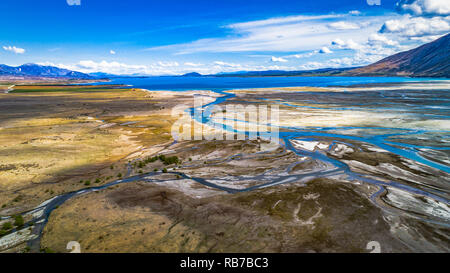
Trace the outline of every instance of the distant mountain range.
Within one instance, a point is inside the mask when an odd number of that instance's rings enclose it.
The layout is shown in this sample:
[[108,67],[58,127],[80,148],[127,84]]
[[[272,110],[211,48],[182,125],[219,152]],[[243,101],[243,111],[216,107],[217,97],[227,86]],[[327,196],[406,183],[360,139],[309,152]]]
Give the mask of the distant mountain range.
[[355,67],[351,67],[349,68],[327,68],[312,70],[289,71],[279,70],[255,71],[246,71],[230,73],[225,73],[210,75],[208,76],[225,77],[261,77],[267,76],[265,77],[286,76],[333,76],[338,75],[343,72],[355,69]]
[[[438,39],[408,51],[398,53],[383,59],[373,64],[361,67],[341,68],[328,68],[312,70],[292,71],[275,70],[263,71],[242,71],[230,73],[224,73],[205,76],[222,77],[253,77],[276,76],[397,76],[420,77],[441,77],[450,78],[450,33]],[[43,66],[35,64],[26,64],[16,67],[4,65],[0,65],[0,79],[6,77],[39,78],[87,79],[99,79],[137,76],[146,77],[142,75],[116,75],[100,72],[87,74],[51,66]],[[196,72],[181,75],[185,77],[200,77],[204,76]]]
[[191,72],[189,73],[184,74],[181,76],[186,77],[199,77],[204,76],[199,73],[195,72]]
[[0,77],[12,77],[35,78],[56,78],[79,79],[94,79],[94,77],[83,73],[60,68],[51,66],[45,66],[34,64],[26,64],[16,67],[4,65],[0,65]]
[[381,60],[373,64],[348,71],[343,73],[344,75],[353,76],[400,76],[423,77],[443,77],[450,78],[450,34],[448,34],[434,41],[408,51],[398,53]]

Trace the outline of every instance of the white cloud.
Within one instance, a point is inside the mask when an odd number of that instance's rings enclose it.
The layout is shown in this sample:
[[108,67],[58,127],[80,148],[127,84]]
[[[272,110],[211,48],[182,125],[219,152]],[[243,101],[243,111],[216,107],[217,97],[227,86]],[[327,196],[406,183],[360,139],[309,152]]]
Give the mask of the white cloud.
[[444,17],[435,17],[431,18],[421,17],[413,17],[409,15],[405,15],[400,19],[389,20],[385,22],[380,30],[380,33],[394,33],[401,36],[408,37],[419,37],[431,35],[436,35],[443,34],[450,31],[450,16]]
[[287,62],[289,61],[281,57],[276,57],[272,56],[271,59],[272,62]]
[[228,67],[241,67],[241,65],[240,64],[230,63],[225,62],[221,61],[215,61],[214,64],[216,65]]
[[360,28],[357,24],[349,22],[342,21],[338,22],[330,23],[328,26],[333,29],[340,30],[349,30],[358,29]]
[[345,45],[345,42],[342,40],[338,38],[334,40],[331,42],[332,45],[343,46]]
[[204,64],[199,63],[185,62],[184,64],[185,66],[196,67],[202,66]]
[[370,44],[375,44],[380,43],[384,45],[391,46],[399,46],[399,43],[396,41],[388,39],[386,36],[377,33],[373,33],[375,34],[370,35],[368,40]]
[[210,52],[251,52],[255,53],[264,52],[290,52],[314,50],[327,45],[324,41],[330,41],[336,37],[343,39],[351,39],[358,42],[366,39],[370,34],[378,31],[384,21],[394,17],[392,15],[382,16],[356,16],[347,13],[343,14],[337,14],[314,16],[292,16],[231,24],[223,27],[229,29],[229,33],[226,37],[212,38],[206,38],[187,43],[155,47],[146,49],[152,51],[160,51],[162,50],[173,51],[175,55]]
[[297,54],[286,56],[284,57],[287,58],[295,58],[299,59],[312,57],[313,56],[319,53],[318,49],[313,51],[307,52],[305,53]]
[[319,53],[326,54],[332,53],[332,51],[327,47],[322,47],[319,51]]
[[361,15],[361,12],[357,10],[353,10],[348,12],[350,13],[348,14],[355,15]]
[[[137,65],[114,62],[110,62],[104,61],[98,62],[91,60],[84,60],[74,64],[56,64],[51,62],[39,63],[40,65],[53,66],[85,73],[101,72],[120,75],[129,75],[133,74],[142,75],[181,75],[193,71],[192,64],[194,63],[187,63],[177,66],[173,64],[174,62],[159,62],[146,65]],[[208,64],[196,64],[194,71],[203,74],[214,74],[224,72],[233,72],[241,70],[250,71],[273,70],[294,70],[299,68],[293,67],[273,65],[266,66],[262,65],[249,65],[225,62],[223,61],[216,61]],[[167,66],[168,63],[172,63],[172,66]]]
[[18,48],[14,46],[3,46],[3,48],[4,50],[13,52],[17,54],[21,54],[25,53],[25,49],[21,48]]
[[208,74],[223,73],[241,71],[254,71],[275,70],[296,70],[299,68],[295,66],[270,65],[251,65],[243,64],[229,63],[221,61],[216,61],[210,66],[206,66],[202,68],[207,72],[202,74]]
[[357,50],[361,48],[361,45],[351,39],[344,41],[338,38],[333,40],[332,40],[331,44],[334,46],[336,46],[340,49],[346,49]]
[[39,63],[40,65],[53,66],[71,70],[85,73],[102,72],[111,74],[124,75],[136,74],[143,75],[152,75],[171,74],[175,73],[162,67],[157,64],[145,65],[135,65],[116,62],[112,62],[104,61],[97,62],[92,60],[82,60],[77,63],[73,64],[56,64],[51,62]]
[[391,52],[387,52],[384,48],[380,47],[378,49],[374,49],[370,52],[365,50],[366,48],[362,50],[358,50],[353,56],[349,57],[345,57],[329,59],[325,61],[321,62],[309,62],[302,66],[303,69],[311,69],[330,68],[353,67],[367,65],[378,61],[385,57],[386,57],[394,53],[391,48]]
[[116,53],[114,50],[110,50],[110,54],[113,55],[117,54]]
[[304,64],[299,67],[299,70],[311,70],[318,69],[322,68],[329,67],[328,64],[314,61],[312,61]]
[[304,64],[299,67],[300,70],[312,70],[324,68],[334,68],[347,67],[356,66],[361,64],[360,61],[355,58],[345,57],[341,58],[338,58],[332,59],[322,62],[314,61],[308,62]]
[[328,67],[345,67],[366,65],[378,61],[383,58],[405,49],[398,41],[389,38],[382,34],[377,33],[373,33],[364,41],[358,43],[350,39],[345,41],[339,38],[332,40],[331,44],[334,49],[348,50],[354,54],[346,54],[347,56],[339,58],[329,59],[324,64]]
[[423,15],[428,16],[445,16],[450,15],[450,2],[447,0],[402,0],[396,4],[400,10],[414,15],[421,16]]
[[143,65],[130,65],[122,63],[116,62],[109,62],[105,61],[97,62],[90,60],[84,60],[75,65],[74,65],[72,70],[77,70],[88,73],[95,72],[102,72],[116,74],[127,74],[142,73],[146,73],[147,67]]
[[354,58],[344,57],[342,58],[331,59],[329,62],[331,63],[331,66],[342,67],[346,67],[353,66],[355,62]]
[[429,35],[431,36],[415,37],[410,37],[410,39],[416,41],[420,41],[422,43],[428,43],[433,41],[441,37],[443,35]]
[[179,66],[179,63],[177,62],[163,62],[159,61],[158,64],[159,65],[163,67],[175,67]]
[[336,18],[342,17],[344,15],[334,14],[324,15],[308,16],[302,15],[282,17],[265,19],[263,20],[252,21],[240,23],[231,24],[226,27],[237,29],[246,29],[258,27],[264,27],[276,25],[290,24],[295,23],[307,21],[327,19]]
[[355,50],[360,48],[361,46],[356,42],[351,39],[349,39],[346,44],[346,46],[348,49],[352,49]]
[[43,66],[52,66],[61,68],[66,69],[72,70],[73,66],[62,64],[57,64],[50,62],[46,61],[48,62],[37,62],[36,64]]

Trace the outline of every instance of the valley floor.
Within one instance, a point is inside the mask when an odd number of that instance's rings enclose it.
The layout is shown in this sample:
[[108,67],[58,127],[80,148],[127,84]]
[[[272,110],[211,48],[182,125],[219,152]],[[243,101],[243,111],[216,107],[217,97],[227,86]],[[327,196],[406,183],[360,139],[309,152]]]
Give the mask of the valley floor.
[[[379,242],[382,252],[448,252],[450,248],[448,182],[447,120],[443,118],[422,119],[419,107],[407,118],[396,112],[377,111],[378,99],[363,109],[359,105],[368,98],[355,89],[351,105],[340,88],[281,88],[228,91],[233,95],[219,106],[263,104],[279,106],[279,122],[268,127],[277,127],[284,138],[278,144],[263,139],[223,140],[174,140],[171,133],[173,125],[179,117],[172,114],[172,109],[182,104],[184,109],[193,107],[193,95],[204,97],[204,103],[211,103],[224,94],[207,91],[174,92],[166,91],[151,91],[108,85],[102,86],[18,85],[13,92],[0,94],[0,215],[0,252],[67,252],[67,242],[79,241],[82,252],[370,252],[366,247],[370,241]],[[418,154],[403,152],[404,147],[415,147]],[[242,113],[236,112],[235,127],[242,121]],[[404,134],[403,129],[424,128]],[[210,116],[219,121],[220,110]],[[166,161],[170,157],[176,158],[175,163]],[[393,103],[402,98],[391,98]]]

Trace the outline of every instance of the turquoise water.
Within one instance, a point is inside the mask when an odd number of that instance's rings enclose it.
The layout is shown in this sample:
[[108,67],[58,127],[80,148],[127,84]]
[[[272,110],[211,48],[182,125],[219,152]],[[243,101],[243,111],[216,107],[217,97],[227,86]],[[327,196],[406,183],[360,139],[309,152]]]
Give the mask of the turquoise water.
[[249,88],[280,87],[301,86],[315,86],[319,87],[332,86],[344,86],[362,84],[393,83],[400,83],[426,81],[442,81],[442,79],[428,78],[381,77],[182,77],[163,76],[159,77],[151,77],[135,78],[127,77],[114,79],[109,83],[116,84],[122,84],[131,85],[138,88],[164,90],[184,90],[193,89],[197,90],[204,89],[219,90]]

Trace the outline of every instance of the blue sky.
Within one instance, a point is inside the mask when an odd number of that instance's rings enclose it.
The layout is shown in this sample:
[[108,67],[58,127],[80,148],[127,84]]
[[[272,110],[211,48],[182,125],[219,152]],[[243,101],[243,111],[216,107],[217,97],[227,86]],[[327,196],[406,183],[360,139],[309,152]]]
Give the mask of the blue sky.
[[85,72],[99,71],[118,74],[141,74],[154,75],[177,74],[195,71],[205,74],[246,70],[267,70],[272,69],[295,70],[335,67],[357,66],[373,62],[391,54],[417,46],[450,32],[450,6],[447,0],[344,0],[300,1],[276,0],[239,1],[231,0],[198,1],[152,0],[105,1],[97,0],[1,0],[0,5],[2,12],[0,19],[0,63],[15,65],[32,62],[57,66]]

